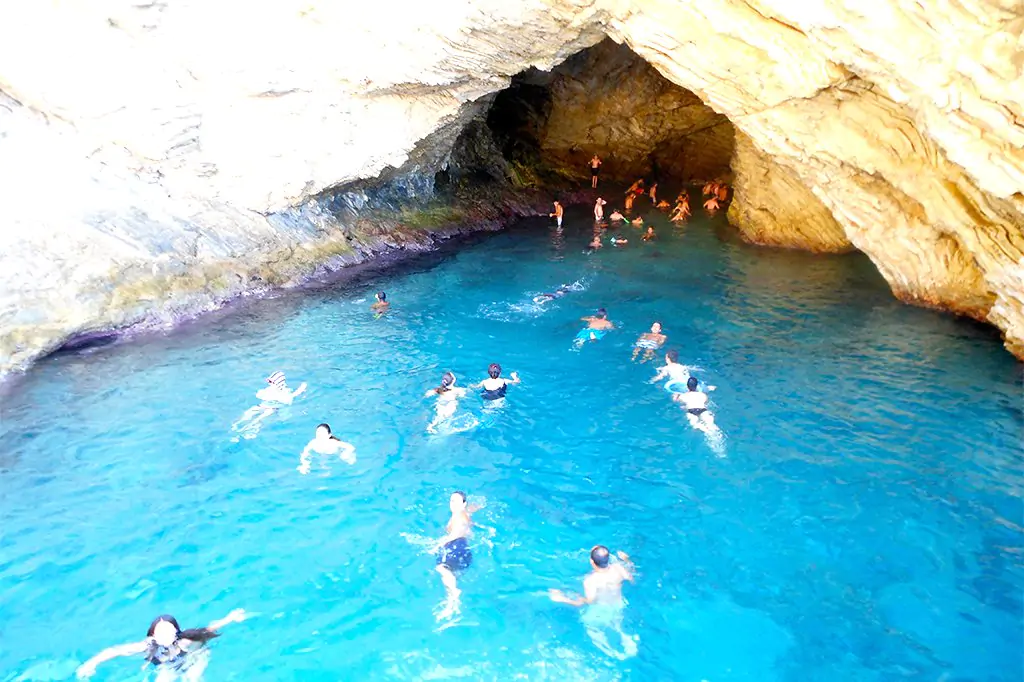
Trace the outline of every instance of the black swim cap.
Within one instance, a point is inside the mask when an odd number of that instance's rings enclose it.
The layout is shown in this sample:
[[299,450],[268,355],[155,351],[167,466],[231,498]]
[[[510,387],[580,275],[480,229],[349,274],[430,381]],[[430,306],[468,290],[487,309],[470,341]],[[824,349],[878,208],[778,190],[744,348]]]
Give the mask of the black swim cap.
[[333,434],[332,433],[331,427],[326,423],[321,423],[315,428],[318,430],[322,427],[326,429],[329,435]]
[[610,553],[607,547],[600,545],[593,547],[590,553],[590,558],[594,565],[600,568],[605,568],[608,566],[610,559]]
[[687,388],[691,391],[696,391],[698,386],[698,380],[694,377],[690,376],[687,381]]
[[177,621],[173,616],[164,614],[159,616],[153,620],[147,631],[147,637],[153,637],[156,626],[162,621],[167,621],[174,627],[177,634],[180,635],[181,629]]
[[491,363],[488,368],[488,374],[490,378],[495,379],[499,377],[501,373],[501,368],[500,364],[496,363]]
[[378,300],[382,301],[386,301],[386,293],[383,291],[377,292],[377,296]]

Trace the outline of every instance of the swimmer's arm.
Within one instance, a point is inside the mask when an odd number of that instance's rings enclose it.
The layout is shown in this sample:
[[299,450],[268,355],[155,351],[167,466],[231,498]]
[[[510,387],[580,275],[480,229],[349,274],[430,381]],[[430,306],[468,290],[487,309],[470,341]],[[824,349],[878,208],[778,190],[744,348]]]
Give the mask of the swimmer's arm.
[[517,372],[510,372],[510,380],[505,383],[518,384],[522,381],[521,380]]
[[425,398],[428,398],[437,395],[437,391],[434,389],[429,389],[424,395]]
[[297,388],[291,395],[291,398],[294,398],[306,391],[307,385],[304,381]]
[[576,597],[572,598],[568,596],[560,590],[553,589],[549,591],[549,596],[551,600],[557,603],[561,603],[576,606],[582,606],[590,602],[586,597]]
[[239,623],[245,620],[247,616],[246,612],[242,609],[236,609],[232,611],[224,618],[214,621],[208,625],[206,629],[215,632],[226,625],[234,623]]
[[634,583],[635,567],[631,559],[628,554],[622,551],[620,551],[616,554],[622,563],[619,566],[623,573],[625,579]]
[[312,447],[312,443],[309,443],[300,455],[300,464],[297,469],[301,474],[305,474],[309,473],[310,467],[310,458]]
[[94,674],[97,666],[100,664],[118,657],[134,655],[144,653],[148,647],[148,639],[143,641],[116,646],[108,648],[86,661],[76,671],[76,676],[81,679],[87,678]]
[[655,383],[663,378],[668,375],[668,370],[667,366],[658,368],[657,373],[650,381],[649,383]]

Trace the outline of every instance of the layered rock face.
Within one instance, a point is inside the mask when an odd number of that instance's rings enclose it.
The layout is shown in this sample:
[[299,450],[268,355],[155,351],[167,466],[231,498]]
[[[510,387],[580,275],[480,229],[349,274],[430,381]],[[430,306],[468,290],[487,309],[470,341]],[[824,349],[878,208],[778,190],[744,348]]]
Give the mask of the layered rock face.
[[[132,323],[146,306],[171,306],[196,285],[216,296],[246,290],[260,270],[282,280],[325,256],[320,247],[347,239],[337,217],[315,198],[330,194],[357,213],[373,194],[343,189],[382,175],[410,196],[430,194],[432,173],[446,166],[458,132],[482,116],[491,96],[527,68],[548,70],[606,37],[627,45],[666,79],[692,93],[742,132],[733,167],[741,181],[733,213],[744,232],[759,242],[820,250],[857,247],[871,258],[900,298],[985,319],[1003,330],[1009,349],[1024,358],[1024,76],[1024,8],[1008,0],[968,0],[962,3],[745,0],[558,0],[337,4],[282,1],[271,6],[190,0],[139,4],[112,0],[86,4],[20,3],[0,11],[0,181],[5,189],[0,240],[0,371],[21,365],[78,331]],[[585,157],[613,136],[596,126],[576,144]],[[571,135],[552,125],[548,149],[565,149]],[[760,177],[777,191],[745,193]],[[109,294],[131,283],[124,302]],[[593,100],[595,124],[601,121],[601,102]]]

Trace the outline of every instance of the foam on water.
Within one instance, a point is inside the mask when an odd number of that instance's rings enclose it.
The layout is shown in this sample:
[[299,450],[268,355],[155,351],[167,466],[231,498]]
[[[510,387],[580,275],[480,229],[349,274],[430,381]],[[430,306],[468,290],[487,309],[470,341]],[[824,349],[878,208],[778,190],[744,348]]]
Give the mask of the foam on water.
[[[240,606],[258,614],[211,643],[206,679],[852,680],[939,679],[1019,681],[1024,588],[1020,368],[986,327],[897,303],[863,256],[815,257],[746,247],[700,218],[681,230],[655,221],[659,240],[583,255],[592,225],[581,208],[557,234],[541,219],[358,283],[278,295],[174,332],[58,356],[42,363],[4,401],[0,433],[0,680],[67,680],[77,664],[107,646],[140,640],[154,615],[172,612],[184,627],[202,626]],[[549,588],[580,593],[589,550],[596,542],[630,553],[638,567],[621,623],[636,651],[612,632],[599,643],[579,610],[549,601]],[[633,342],[657,320],[699,380],[715,385],[712,409],[722,438],[694,428],[663,386],[648,383],[658,362],[632,363]],[[458,617],[439,624],[434,615],[446,600],[430,551],[448,519],[448,497],[456,488],[488,503],[479,513]],[[487,409],[473,391],[459,400],[456,416],[481,422],[462,432],[427,434],[436,406],[423,396],[450,369],[464,386],[480,380],[493,360],[522,376],[499,409]],[[275,369],[309,389],[250,428],[231,429]],[[301,475],[298,456],[321,421],[358,450],[353,465],[329,457]],[[568,349],[582,318],[605,306],[618,329],[576,354]],[[136,658],[100,665],[96,680],[146,679]],[[393,308],[378,320],[367,309],[374,290],[386,289]],[[580,285],[562,297],[538,306],[535,295],[569,281]]]

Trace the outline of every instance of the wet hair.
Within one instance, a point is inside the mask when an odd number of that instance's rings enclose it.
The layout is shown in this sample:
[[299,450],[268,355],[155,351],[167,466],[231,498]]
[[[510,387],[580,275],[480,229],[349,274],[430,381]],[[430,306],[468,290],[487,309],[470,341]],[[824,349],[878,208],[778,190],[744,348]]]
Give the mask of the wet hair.
[[329,424],[325,423],[320,423],[316,428],[317,431],[321,428],[325,428],[327,431],[330,440],[340,440],[333,433],[331,428]]
[[491,379],[496,379],[500,376],[502,369],[499,363],[491,363],[488,368],[488,374]]
[[607,547],[600,545],[593,547],[590,553],[590,558],[594,565],[600,568],[605,568],[608,566],[610,559],[610,553]]
[[174,617],[166,614],[159,616],[152,621],[147,631],[147,637],[153,637],[156,627],[160,622],[165,621],[169,623],[174,627],[176,634],[176,640],[185,639],[196,642],[203,643],[220,635],[216,632],[207,628],[198,628],[182,630]]
[[443,375],[440,386],[434,390],[437,394],[441,394],[450,390],[452,385],[454,385],[456,378],[452,372],[448,371]]
[[666,352],[666,356],[670,361],[674,363],[678,363],[679,354],[677,350],[673,349]]
[[460,496],[463,502],[463,503],[467,503],[467,497],[466,495],[463,491],[459,490],[461,491],[456,491],[452,494]]
[[377,299],[382,302],[387,300],[387,297],[385,292],[383,291],[379,291],[376,295]]
[[698,386],[698,380],[694,377],[690,376],[687,380],[687,387],[689,391],[696,391]]
[[596,313],[595,317],[599,319],[606,319],[607,315],[607,312],[605,308],[599,308]]

